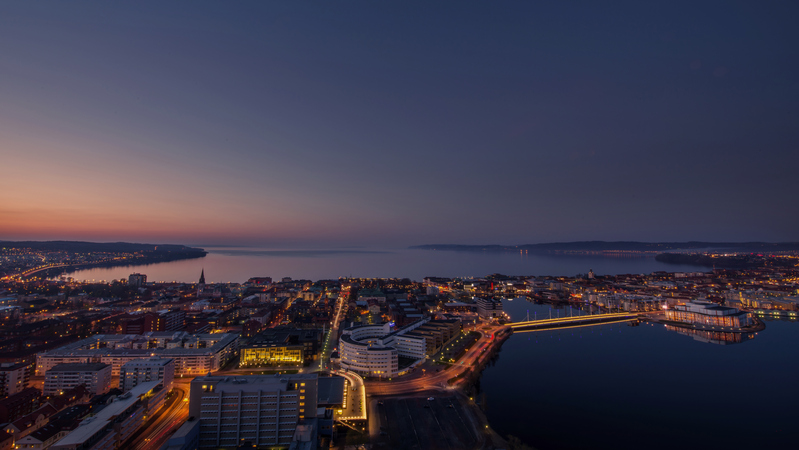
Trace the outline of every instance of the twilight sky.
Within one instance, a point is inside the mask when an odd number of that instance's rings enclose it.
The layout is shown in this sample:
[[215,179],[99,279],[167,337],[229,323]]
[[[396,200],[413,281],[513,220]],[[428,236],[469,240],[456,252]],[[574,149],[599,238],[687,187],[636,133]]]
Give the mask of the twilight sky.
[[704,1],[660,2],[471,2],[87,2],[0,2],[0,239],[54,239],[284,246],[527,243],[579,240],[799,240],[799,6],[798,2]]

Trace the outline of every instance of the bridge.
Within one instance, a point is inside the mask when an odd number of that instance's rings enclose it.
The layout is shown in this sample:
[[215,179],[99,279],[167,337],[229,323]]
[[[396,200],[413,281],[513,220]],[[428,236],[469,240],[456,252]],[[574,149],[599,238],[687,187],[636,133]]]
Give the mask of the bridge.
[[527,321],[509,323],[510,328],[515,331],[534,331],[547,329],[568,328],[580,326],[588,326],[622,322],[634,320],[638,319],[638,313],[607,313],[605,314],[587,315]]

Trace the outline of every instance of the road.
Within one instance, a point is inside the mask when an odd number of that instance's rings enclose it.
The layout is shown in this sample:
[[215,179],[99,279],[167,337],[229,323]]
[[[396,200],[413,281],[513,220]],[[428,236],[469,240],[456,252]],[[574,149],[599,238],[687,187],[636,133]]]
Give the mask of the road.
[[188,398],[189,386],[181,386],[173,388],[172,397],[168,399],[166,404],[157,412],[155,417],[150,420],[137,432],[137,436],[126,443],[125,448],[140,450],[158,450],[166,443],[171,435],[185,422],[188,417]]
[[366,387],[369,394],[374,396],[387,395],[393,395],[426,390],[438,390],[449,389],[448,380],[475,366],[477,362],[490,348],[495,342],[494,336],[501,332],[503,333],[510,332],[507,327],[494,327],[488,331],[482,332],[483,336],[453,365],[448,368],[441,368],[429,362],[423,365],[413,374],[392,381],[366,381]]
[[342,420],[366,420],[367,416],[366,390],[364,380],[358,375],[352,372],[341,370],[331,370],[333,374],[343,377],[348,381],[348,386],[345,392],[344,408],[341,414],[337,414],[336,418]]
[[326,361],[329,361],[333,348],[337,346],[339,325],[342,315],[343,309],[346,304],[349,297],[349,290],[345,290],[344,292],[341,292],[337,300],[336,314],[333,321],[329,332],[323,344],[318,364],[315,370],[320,371],[324,371],[326,368]]

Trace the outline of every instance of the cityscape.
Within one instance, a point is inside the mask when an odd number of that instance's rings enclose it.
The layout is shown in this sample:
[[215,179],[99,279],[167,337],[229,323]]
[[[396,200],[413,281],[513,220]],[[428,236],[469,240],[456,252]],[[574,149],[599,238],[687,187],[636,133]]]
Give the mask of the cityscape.
[[0,450],[792,450],[799,447],[799,206],[799,26],[799,2],[728,0],[649,2],[417,1],[191,1],[83,2],[6,0],[0,8]]
[[[512,276],[496,274],[473,278],[426,277],[422,280],[387,278],[348,278],[312,280],[258,276],[241,283],[208,283],[203,269],[193,282],[148,281],[148,274],[135,272],[122,279],[105,282],[80,281],[63,273],[43,278],[43,270],[68,260],[78,267],[107,255],[58,253],[57,260],[38,249],[5,248],[0,292],[3,344],[0,372],[0,410],[5,429],[3,448],[40,449],[122,448],[180,450],[227,448],[525,448],[525,444],[497,433],[488,421],[476,385],[484,369],[495,360],[510,335],[622,324],[659,326],[702,343],[722,345],[740,344],[768,332],[769,321],[799,322],[799,254],[762,255],[763,267],[599,276],[592,271],[574,276]],[[555,307],[545,318],[536,314],[512,320],[504,306],[513,301]]]

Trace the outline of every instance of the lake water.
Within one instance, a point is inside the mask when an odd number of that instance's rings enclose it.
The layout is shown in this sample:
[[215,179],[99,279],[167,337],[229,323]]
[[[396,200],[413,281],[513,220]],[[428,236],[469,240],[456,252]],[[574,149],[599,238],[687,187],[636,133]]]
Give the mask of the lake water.
[[545,256],[503,252],[462,252],[407,249],[278,250],[273,249],[206,247],[209,254],[203,258],[137,266],[126,266],[82,270],[66,274],[78,280],[109,280],[125,278],[132,272],[146,273],[149,281],[173,281],[196,282],[203,268],[208,282],[244,282],[250,277],[269,276],[276,280],[285,277],[316,280],[344,277],[385,277],[408,278],[419,281],[428,276],[455,277],[478,277],[496,273],[511,275],[558,275],[573,276],[593,269],[596,274],[647,273],[660,270],[671,271],[708,271],[708,268],[667,264],[656,261],[653,256],[635,257],[573,256]]
[[[799,322],[769,321],[766,329],[743,342],[730,345],[707,343],[667,329],[662,325],[643,324],[637,327],[621,324],[515,334],[504,343],[496,363],[483,372],[479,387],[485,394],[487,415],[493,428],[503,436],[512,435],[540,450],[587,449],[799,449],[799,392],[797,385],[799,370]],[[576,310],[551,310],[550,305],[537,305],[519,299],[502,302],[513,320],[536,317],[577,314]]]

